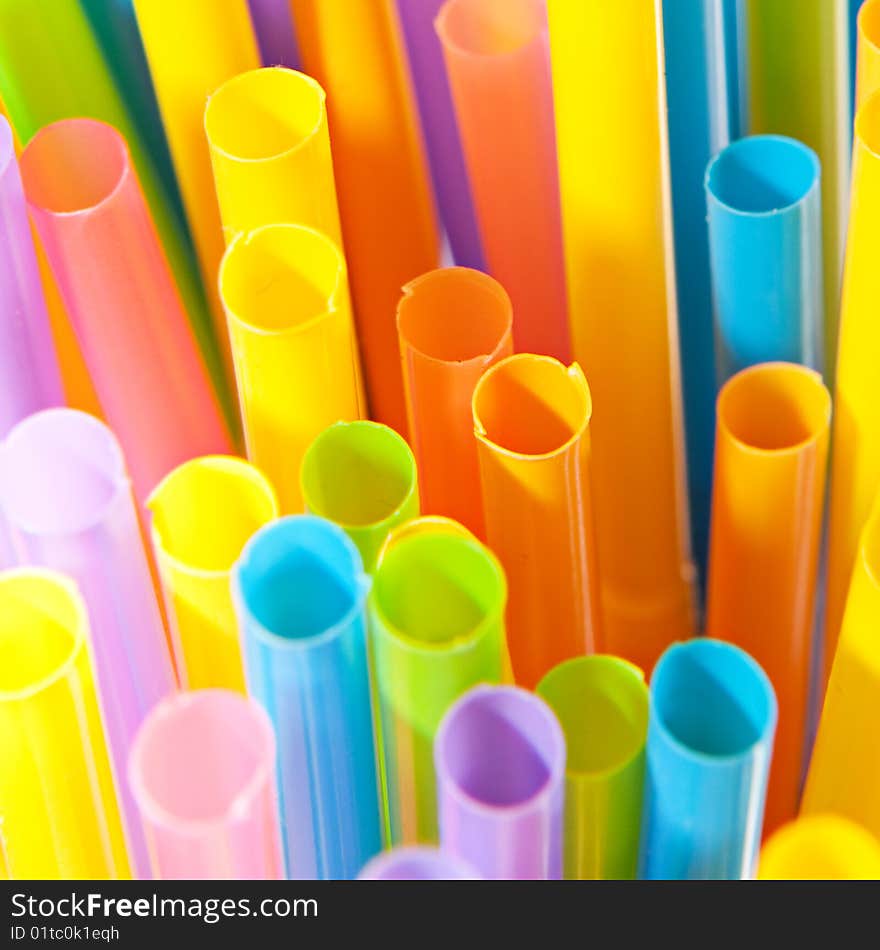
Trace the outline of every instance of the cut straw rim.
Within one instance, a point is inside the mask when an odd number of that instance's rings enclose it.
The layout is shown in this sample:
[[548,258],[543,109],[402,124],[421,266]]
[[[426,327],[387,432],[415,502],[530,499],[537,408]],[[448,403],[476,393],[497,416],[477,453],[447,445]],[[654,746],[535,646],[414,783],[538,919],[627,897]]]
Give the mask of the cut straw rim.
[[[830,427],[833,408],[833,400],[819,373],[811,368],[798,364],[783,362],[754,364],[738,372],[723,385],[717,398],[717,412],[718,428],[743,451],[754,456],[779,458],[790,455],[796,455],[816,446]],[[753,444],[738,435],[729,421],[729,404],[738,394],[738,390],[749,386],[758,377],[777,376],[783,374],[801,378],[805,384],[814,384],[816,396],[822,398],[821,420],[811,425],[808,434],[802,439],[780,447],[767,448]],[[816,407],[812,407],[810,415],[816,415]]]
[[[163,558],[177,571],[192,577],[207,580],[225,578],[229,576],[246,543],[256,530],[280,518],[280,506],[276,491],[266,475],[251,462],[236,456],[213,455],[190,459],[169,472],[151,492],[144,505],[153,515],[150,527],[154,545],[161,553]],[[176,480],[186,478],[191,471],[206,468],[214,469],[229,477],[230,487],[246,482],[263,492],[273,513],[267,521],[261,523],[243,543],[238,555],[224,568],[204,568],[185,561],[171,552],[163,537],[163,533],[156,524],[155,508],[159,502],[158,496]]]
[[5,116],[0,113],[0,177],[4,176],[10,168],[15,158],[15,137],[10,122]]
[[80,436],[69,441],[79,446],[84,431],[94,435],[101,445],[102,455],[99,463],[92,457],[89,461],[93,468],[105,476],[112,489],[104,500],[85,512],[79,519],[73,518],[59,527],[34,518],[31,511],[29,517],[22,517],[18,505],[8,504],[8,488],[0,474],[0,501],[7,519],[14,528],[33,537],[56,537],[85,533],[101,524],[123,494],[131,490],[131,484],[125,465],[124,455],[118,441],[110,428],[94,416],[76,409],[61,407],[43,410],[24,419],[10,430],[0,447],[3,457],[16,453],[19,441],[37,439],[38,445],[44,434],[39,430],[57,425],[59,420],[69,429],[71,434]]
[[[563,731],[555,715],[546,702],[534,693],[517,686],[478,684],[467,691],[449,706],[438,727],[434,742],[435,773],[444,778],[444,791],[461,806],[494,820],[508,820],[523,814],[548,808],[556,789],[562,789],[566,765],[566,745]],[[448,735],[457,717],[471,705],[490,701],[503,694],[512,697],[528,715],[541,718],[549,733],[552,745],[547,756],[540,756],[547,768],[547,776],[538,788],[523,800],[506,804],[490,804],[468,793],[451,774],[446,762],[446,747],[449,741]]]
[[[435,269],[407,283],[403,288],[403,294],[397,308],[396,321],[398,332],[407,349],[415,353],[424,360],[439,366],[463,366],[487,364],[493,361],[511,337],[513,328],[513,311],[511,299],[503,286],[488,274],[468,267],[455,266]],[[407,320],[404,315],[416,309],[420,293],[424,288],[457,281],[493,296],[504,313],[503,330],[491,351],[478,353],[461,359],[446,359],[435,356],[413,342],[412,333],[407,331],[408,325],[417,318],[410,316]]]
[[[821,162],[815,151],[796,139],[778,134],[763,134],[744,137],[729,144],[710,160],[704,176],[704,186],[711,201],[732,215],[748,219],[768,219],[788,212],[804,204],[812,194],[818,194],[821,188]],[[725,165],[741,153],[746,153],[771,146],[808,160],[811,170],[808,187],[796,189],[797,197],[764,210],[752,210],[740,207],[723,198],[719,192],[715,176]]]
[[[343,636],[360,615],[364,615],[367,598],[372,583],[369,575],[365,572],[360,552],[342,528],[327,519],[312,514],[286,515],[262,527],[250,538],[232,569],[232,594],[240,614],[247,617],[247,629],[252,630],[256,638],[274,649],[289,651],[304,651],[323,646]],[[268,628],[250,607],[250,599],[245,595],[241,575],[255,548],[265,542],[265,536],[270,532],[276,532],[296,530],[300,525],[306,527],[316,527],[330,535],[351,562],[352,603],[348,610],[325,629],[307,636],[287,637]]]
[[[400,557],[400,550],[427,540],[443,539],[443,543],[466,546],[484,558],[494,572],[494,579],[498,582],[497,602],[471,629],[455,637],[441,641],[426,641],[403,630],[389,618],[377,592],[378,584],[374,581],[368,597],[368,605],[377,618],[378,625],[370,628],[373,635],[385,636],[412,652],[428,656],[448,656],[465,652],[503,621],[509,593],[506,575],[497,555],[475,538],[443,532],[435,534],[419,534],[400,539],[395,547],[396,557]],[[380,558],[377,576],[383,564]]]
[[[409,444],[393,429],[381,423],[362,419],[347,421],[338,421],[328,426],[315,437],[304,453],[300,467],[300,489],[307,506],[309,513],[341,527],[345,531],[359,534],[368,532],[387,524],[397,518],[413,500],[418,491],[418,472],[415,457]],[[407,487],[403,496],[393,509],[379,519],[368,522],[352,523],[337,517],[326,509],[318,510],[323,506],[315,505],[306,478],[308,465],[313,464],[314,456],[321,451],[324,442],[329,440],[344,430],[348,431],[352,429],[360,429],[374,432],[401,452],[401,457],[407,459]]]
[[[509,458],[525,461],[545,461],[562,455],[578,442],[589,429],[593,408],[591,392],[582,368],[576,361],[567,367],[554,357],[527,353],[519,353],[507,357],[491,366],[484,372],[475,387],[471,402],[475,436],[479,441]],[[551,451],[533,454],[520,452],[506,448],[491,438],[478,410],[479,402],[483,395],[484,390],[496,377],[508,371],[510,366],[527,361],[562,370],[564,374],[581,392],[584,402],[582,418],[570,436],[560,445]]]
[[[860,147],[866,151],[872,158],[880,158],[880,88],[869,96],[858,109],[855,119],[855,137]],[[866,128],[869,124],[871,128],[871,135],[866,134]]]
[[[72,218],[100,211],[113,202],[126,187],[134,174],[130,151],[123,135],[113,126],[101,120],[89,118],[65,118],[40,128],[23,150],[20,159],[20,166],[29,205],[44,214],[59,218]],[[112,142],[121,165],[114,182],[99,200],[70,210],[60,210],[50,207],[45,201],[37,201],[32,196],[34,190],[27,185],[31,176],[30,165],[33,154],[42,148],[48,148],[59,164],[63,158],[63,154],[55,154],[59,149],[51,139],[61,133],[68,133],[72,130],[90,134],[103,136],[102,141],[94,143],[96,147]]]
[[469,529],[453,518],[442,515],[421,515],[402,523],[393,528],[384,542],[377,558],[377,567],[381,564],[383,559],[394,546],[407,538],[438,534],[456,536],[470,540],[478,540],[474,534]]
[[71,637],[70,651],[66,657],[50,672],[32,684],[15,690],[0,689],[0,703],[23,701],[31,698],[47,690],[66,677],[73,669],[83,653],[87,648],[88,616],[85,602],[77,586],[71,578],[54,570],[40,567],[18,567],[0,571],[0,589],[23,579],[38,580],[56,588],[68,598],[72,622],[68,629]]
[[[182,836],[194,837],[221,830],[226,823],[238,821],[263,790],[274,782],[275,761],[277,750],[274,728],[268,714],[261,704],[249,696],[243,696],[233,691],[214,688],[175,693],[162,699],[149,713],[135,736],[129,756],[127,772],[128,780],[142,814],[153,823]],[[241,788],[231,799],[223,812],[215,816],[196,819],[183,818],[175,814],[159,802],[151,790],[145,772],[143,760],[147,744],[155,741],[153,734],[156,730],[168,728],[167,720],[187,711],[197,704],[209,701],[217,702],[218,698],[229,705],[238,705],[242,713],[247,712],[251,717],[251,740],[259,740],[260,746],[256,766]]]
[[847,817],[831,813],[820,812],[812,814],[802,814],[773,833],[761,850],[758,872],[758,880],[849,879],[862,879],[866,868],[873,865],[875,879],[880,873],[880,844],[871,832]]
[[[376,856],[367,863],[358,876],[358,881],[413,880],[480,880],[476,872],[460,859],[451,854],[440,849],[426,846],[406,846],[391,849]],[[400,877],[395,873],[410,868],[426,871],[420,876]],[[439,872],[447,871],[446,877]]]
[[[242,164],[257,164],[278,161],[294,154],[302,149],[313,140],[327,120],[326,99],[326,92],[317,80],[298,70],[280,66],[266,66],[244,72],[232,77],[219,86],[208,98],[203,117],[204,130],[210,149],[214,150],[228,160]],[[315,123],[293,144],[272,154],[252,158],[235,154],[217,142],[216,136],[212,134],[212,110],[217,108],[218,96],[221,102],[223,97],[233,86],[253,82],[255,76],[259,76],[260,80],[268,74],[281,75],[288,79],[294,78],[297,83],[310,89],[313,93],[317,93],[318,117]]]
[[[218,285],[220,297],[228,319],[254,334],[266,337],[292,336],[307,332],[331,316],[338,314],[342,307],[344,292],[349,282],[345,258],[339,245],[321,230],[298,224],[274,223],[249,231],[239,232],[228,245],[222,257],[218,273]],[[271,235],[285,232],[299,234],[331,251],[336,261],[335,281],[326,299],[326,310],[286,326],[274,328],[259,325],[243,316],[227,302],[228,295],[225,287],[231,267],[240,266],[236,259],[241,251],[254,243]]]
[[[489,59],[498,60],[513,59],[532,47],[544,37],[549,37],[549,27],[545,16],[543,22],[536,25],[516,43],[508,48],[490,51],[467,43],[461,38],[454,24],[450,22],[456,15],[460,15],[459,8],[479,7],[479,0],[446,0],[434,20],[434,28],[441,45],[460,56],[484,60]],[[543,8],[540,0],[524,0],[538,15]]]

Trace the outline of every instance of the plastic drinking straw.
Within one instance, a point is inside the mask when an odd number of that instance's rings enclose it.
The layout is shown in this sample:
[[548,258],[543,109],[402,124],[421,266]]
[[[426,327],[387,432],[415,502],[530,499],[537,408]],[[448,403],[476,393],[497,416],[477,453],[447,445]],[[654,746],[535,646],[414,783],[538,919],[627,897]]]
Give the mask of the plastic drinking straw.
[[51,571],[29,568],[0,572],[0,747],[0,808],[5,869],[10,879],[102,879],[131,877],[93,675],[85,604],[70,579]]
[[809,814],[833,813],[850,819],[863,826],[876,837],[880,837],[880,758],[877,754],[878,712],[877,695],[880,688],[880,651],[877,644],[877,617],[880,612],[880,509],[878,505],[864,529],[852,576],[842,625],[826,694],[803,797],[802,812]]
[[503,570],[493,554],[474,539],[434,529],[394,541],[383,554],[368,605],[374,677],[380,725],[380,752],[389,841],[394,845],[437,842],[436,780],[432,747],[441,719],[454,701],[478,682],[499,683],[509,679],[504,622],[507,587]]
[[322,431],[308,448],[302,460],[301,475],[302,495],[307,511],[340,525],[358,548],[367,574],[373,572],[386,539],[395,528],[419,515],[419,495],[416,461],[408,445],[395,431],[381,424],[367,421],[338,422]]
[[237,623],[231,593],[230,573],[246,542],[259,528],[280,516],[275,490],[260,470],[238,458],[218,456],[190,460],[165,477],[146,503],[152,514],[152,540],[173,633],[182,686],[192,689],[220,688],[245,692],[245,686]]
[[861,0],[857,23],[857,35],[855,107],[857,111],[880,87],[880,3],[876,0],[867,0],[862,4]]
[[767,800],[765,827],[771,832],[796,815],[800,795],[808,713],[816,583],[821,538],[832,397],[815,371],[789,363],[760,364],[737,374],[722,389],[719,395],[706,625],[707,635],[735,643],[758,661],[771,680],[779,702],[779,718]]
[[441,43],[488,268],[509,292],[514,308],[514,341],[518,351],[546,354],[568,362],[571,352],[567,318],[559,194],[545,0],[447,0],[437,17],[436,28]]
[[640,844],[640,877],[648,879],[739,879],[753,876],[760,843],[766,787],[777,715],[776,697],[769,679],[756,661],[736,646],[706,637],[670,646],[660,659],[651,677],[646,776]]
[[880,293],[880,271],[876,266],[877,222],[880,217],[880,91],[859,108],[855,126],[852,197],[845,267],[835,399],[835,423],[832,439],[832,458],[829,521],[829,544],[825,626],[825,670],[830,670],[844,611],[848,587],[857,556],[860,532],[867,520],[880,482],[880,401],[877,397],[877,368],[880,361],[880,337],[876,317],[876,302]]
[[745,19],[745,10],[741,0],[722,0],[723,28],[727,81],[727,98],[729,113],[729,132],[732,140],[742,137],[748,125],[747,77],[747,29]]
[[730,74],[736,72],[737,19],[728,20],[727,0],[703,0],[684,4],[672,1],[663,4],[669,143],[675,254],[680,334],[679,339],[684,407],[691,542],[701,581],[705,583],[712,476],[716,382],[706,198],[702,183],[708,161],[730,142],[738,89]]
[[717,349],[717,370],[720,383],[750,365],[772,361],[798,362],[821,371],[823,363],[823,316],[820,164],[815,152],[795,140],[779,136],[755,136],[736,141],[718,154],[708,167],[705,179]]
[[243,640],[248,692],[266,708],[275,727],[279,748],[278,777],[282,827],[289,876],[295,879],[351,879],[381,848],[381,824],[363,606],[370,584],[355,546],[338,527],[313,516],[292,516],[262,527],[246,546],[233,573],[233,589]]
[[408,54],[408,63],[418,104],[437,205],[455,263],[462,266],[485,270],[485,261],[456,119],[441,47],[433,24],[445,0],[397,0],[397,11]]
[[206,689],[166,698],[151,711],[135,737],[128,765],[128,778],[137,801],[150,854],[153,875],[156,880],[189,879],[277,880],[284,876],[275,776],[276,750],[274,730],[266,712],[258,702],[223,689]]
[[[42,129],[22,152],[21,171],[32,216],[56,276],[107,419],[122,444],[138,498],[143,500],[165,474],[184,460],[198,455],[229,451],[230,443],[217,404],[141,191],[125,142],[113,127],[90,119],[69,119]],[[66,175],[57,174],[62,164]]]
[[410,437],[421,476],[422,510],[450,516],[481,537],[484,533],[477,453],[473,435],[471,403],[476,384],[487,367],[512,354],[512,313],[510,299],[502,286],[490,276],[473,270],[457,267],[434,270],[407,285],[397,311],[398,332],[403,369]]
[[461,861],[437,849],[425,847],[396,848],[371,860],[358,875],[358,881],[395,881],[478,880],[476,873]]
[[156,702],[176,689],[173,667],[138,522],[137,511],[120,446],[109,429],[91,416],[71,409],[53,409],[33,415],[10,431],[3,446],[3,463],[0,467],[0,498],[21,563],[40,565],[66,573],[76,582],[88,607],[96,672],[107,739],[127,831],[132,862],[140,877],[148,873],[148,861],[135,806],[124,778],[130,744],[145,715]]
[[636,875],[645,765],[645,747],[648,724],[648,691],[642,671],[620,658],[598,655],[568,660],[547,673],[535,690],[557,715],[564,733],[568,752],[567,758],[563,854],[565,879],[573,880],[633,879]]
[[210,0],[134,0],[137,22],[149,63],[149,69],[169,144],[190,230],[197,253],[214,323],[214,330],[224,358],[228,382],[232,386],[233,368],[225,316],[219,296],[217,275],[224,249],[224,241],[212,172],[210,152],[204,129],[205,104],[209,96],[231,77],[258,67],[260,62],[247,0]]
[[217,342],[213,336],[203,288],[198,278],[197,265],[182,219],[166,193],[148,149],[135,128],[79,0],[42,0],[38,3],[0,0],[0,90],[20,140],[26,145],[39,129],[60,119],[88,117],[105,122],[117,129],[127,143],[149,207],[184,303],[185,309],[213,381],[224,398],[226,412],[232,419],[233,405],[222,389],[223,375]]
[[550,29],[571,330],[575,357],[585,372],[598,411],[592,430],[597,544],[601,570],[604,649],[649,671],[666,645],[695,632],[694,590],[695,572],[690,560],[671,233],[671,215],[662,64],[662,17],[660,0],[588,0],[549,4]]
[[407,538],[429,534],[441,534],[473,540],[477,540],[469,530],[458,522],[444,516],[419,516],[400,525],[391,531],[386,540],[380,553],[378,561],[380,563],[392,546]]
[[765,880],[855,880],[880,879],[880,845],[870,833],[852,822],[834,815],[804,816],[776,832],[762,849],[757,878]]
[[562,877],[562,845],[564,778],[566,765],[566,741],[554,713],[541,698],[514,686],[475,686],[450,708],[440,725],[434,747],[438,784],[438,817],[442,849],[473,866],[485,879],[558,880]]
[[284,513],[302,512],[303,504],[299,479],[300,467],[307,448],[326,427],[340,420],[356,420],[365,415],[359,362],[352,318],[345,260],[338,246],[319,231],[294,225],[274,225],[239,235],[229,246],[220,268],[220,291],[227,313],[240,399],[248,457],[266,473],[278,491]]
[[785,134],[806,144],[818,154],[822,168],[824,286],[825,294],[825,354],[829,377],[833,380],[836,362],[841,280],[849,181],[850,115],[850,78],[848,68],[848,0],[747,0],[750,132]]
[[249,0],[250,12],[261,53],[263,64],[267,66],[279,65],[291,68],[297,68],[300,60],[292,19],[290,0]]
[[327,91],[333,154],[344,237],[371,417],[405,434],[406,412],[394,314],[402,286],[439,265],[438,229],[434,213],[430,183],[406,61],[406,54],[393,0],[292,0],[291,4],[304,67]]
[[209,98],[204,116],[220,213],[227,241],[231,241],[240,231],[252,231],[270,224],[298,224],[315,228],[341,245],[341,233],[329,139],[324,91],[313,78],[287,68],[268,68],[248,71],[227,81]]
[[483,375],[473,395],[473,413],[488,543],[501,559],[511,585],[507,617],[511,657],[516,683],[532,689],[543,675],[562,660],[595,651],[602,643],[598,598],[599,580],[593,532],[590,427],[592,409],[591,394],[578,364],[567,368],[551,357],[520,354],[499,362]]
[[0,116],[0,437],[4,436],[12,426],[37,410],[64,404],[64,394],[49,322],[19,170],[14,151],[12,131],[7,121]]

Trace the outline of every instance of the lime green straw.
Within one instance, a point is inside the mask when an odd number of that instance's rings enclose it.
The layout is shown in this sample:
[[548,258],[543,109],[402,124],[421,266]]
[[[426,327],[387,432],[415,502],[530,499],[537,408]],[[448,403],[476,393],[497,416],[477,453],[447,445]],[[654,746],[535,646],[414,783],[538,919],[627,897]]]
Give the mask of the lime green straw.
[[804,142],[818,154],[822,167],[825,316],[825,378],[833,379],[836,358],[844,243],[849,184],[851,94],[848,69],[847,0],[747,0],[749,125],[751,134],[772,133],[786,135]]
[[641,670],[618,657],[596,655],[568,660],[547,673],[535,690],[555,712],[565,735],[567,747],[566,796],[564,838],[564,877],[571,880],[634,879],[637,869],[648,718],[648,690]]
[[437,842],[435,775],[432,750],[435,732],[445,712],[459,696],[478,683],[503,683],[507,666],[504,616],[507,593],[503,569],[490,551],[474,539],[442,530],[405,536],[384,551],[368,602],[369,627],[380,728],[380,754],[390,844],[394,845]]
[[237,428],[237,415],[225,384],[219,348],[212,331],[206,298],[199,278],[195,256],[186,231],[173,209],[152,161],[128,113],[87,18],[78,0],[0,0],[0,93],[23,146],[41,127],[63,118],[88,117],[105,121],[118,129],[127,141],[144,191],[196,337],[230,424]]

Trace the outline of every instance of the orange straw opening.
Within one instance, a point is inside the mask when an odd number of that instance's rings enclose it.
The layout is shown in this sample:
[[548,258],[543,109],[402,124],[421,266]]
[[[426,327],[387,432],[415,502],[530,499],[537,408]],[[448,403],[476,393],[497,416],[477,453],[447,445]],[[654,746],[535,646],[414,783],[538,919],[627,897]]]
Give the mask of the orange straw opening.
[[880,2],[875,2],[875,0],[870,0],[862,5],[859,15],[859,28],[864,39],[874,47],[880,50]]
[[438,17],[437,28],[443,43],[458,48],[460,52],[485,56],[502,55],[516,51],[529,43],[547,27],[545,5],[537,0],[449,0]]

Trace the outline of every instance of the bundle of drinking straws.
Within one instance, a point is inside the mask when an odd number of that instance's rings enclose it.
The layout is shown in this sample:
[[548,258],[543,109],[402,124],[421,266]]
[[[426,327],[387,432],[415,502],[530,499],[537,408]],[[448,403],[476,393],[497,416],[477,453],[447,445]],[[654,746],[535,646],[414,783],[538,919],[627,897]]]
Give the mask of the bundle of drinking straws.
[[880,877],[880,192],[880,0],[137,0],[0,0],[0,538],[0,876],[12,878],[455,879]]

